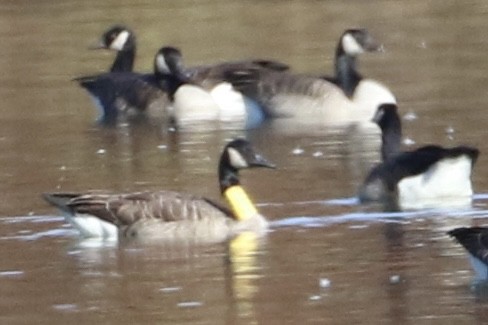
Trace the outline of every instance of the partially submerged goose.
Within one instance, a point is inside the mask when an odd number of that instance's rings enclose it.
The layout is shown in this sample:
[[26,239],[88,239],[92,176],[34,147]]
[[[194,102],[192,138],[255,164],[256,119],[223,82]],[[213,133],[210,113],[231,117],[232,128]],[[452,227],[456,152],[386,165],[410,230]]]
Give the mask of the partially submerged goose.
[[260,107],[253,102],[248,100],[226,80],[226,76],[232,71],[244,69],[253,69],[271,71],[282,71],[287,70],[288,66],[279,62],[268,60],[251,60],[222,63],[185,69],[181,52],[178,48],[168,46],[160,49],[158,58],[156,61],[158,73],[162,76],[163,86],[168,92],[172,105],[171,115],[176,124],[180,126],[203,121],[218,121],[237,122],[242,124],[239,128],[250,128],[258,125],[264,120],[264,115]]
[[94,193],[44,193],[44,198],[63,212],[67,220],[85,237],[111,237],[138,238],[142,240],[184,240],[199,243],[220,242],[241,232],[248,231],[261,233],[267,229],[267,221],[259,213],[239,183],[239,170],[247,168],[262,167],[274,168],[274,166],[254,151],[249,142],[239,138],[226,145],[221,155],[218,170],[220,190],[230,205],[230,209],[223,207],[209,199],[189,194],[167,191],[130,193],[124,194]]
[[459,146],[451,148],[444,148],[437,145],[428,145],[412,151],[401,151],[401,122],[397,110],[397,106],[393,104],[380,105],[374,120],[380,127],[382,132],[382,162],[373,168],[360,188],[359,195],[362,202],[373,201],[397,202],[401,208],[418,208],[451,205],[467,206],[471,203],[472,190],[471,177],[472,169],[480,152],[476,148],[465,146]]
[[110,72],[131,72],[133,69],[136,52],[136,38],[134,33],[128,27],[121,25],[114,25],[104,32],[101,38],[95,45],[90,47],[92,49],[105,49],[112,50],[117,52],[115,59],[110,69]]
[[468,228],[462,227],[460,228],[456,228],[448,232],[450,236],[455,238],[468,252],[472,266],[475,271],[477,279],[482,280],[488,280],[488,228],[484,227],[474,227]]
[[345,31],[341,37],[337,46],[335,58],[335,76],[329,77],[313,77],[309,75],[300,75],[267,70],[245,69],[238,71],[231,71],[227,77],[237,89],[263,107],[267,116],[274,118],[291,118],[308,124],[337,125],[370,121],[374,114],[378,105],[384,103],[396,103],[395,97],[387,87],[374,80],[363,78],[356,68],[356,61],[358,56],[365,52],[377,51],[379,47],[365,29],[350,29]]

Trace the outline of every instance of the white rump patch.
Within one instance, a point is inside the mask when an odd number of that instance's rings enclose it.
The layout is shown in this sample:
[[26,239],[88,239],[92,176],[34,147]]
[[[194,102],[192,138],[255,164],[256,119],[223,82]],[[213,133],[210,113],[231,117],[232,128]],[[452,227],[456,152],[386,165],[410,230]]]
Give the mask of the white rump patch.
[[346,54],[355,56],[364,52],[363,48],[351,34],[348,33],[343,36],[342,41],[342,46]]
[[452,207],[450,206],[468,207],[471,203],[471,197],[473,193],[470,176],[471,176],[471,159],[465,155],[455,158],[443,159],[432,166],[424,173],[416,176],[405,178],[399,182],[398,186],[400,207],[405,208]]
[[115,39],[110,45],[110,49],[117,51],[121,51],[126,43],[130,35],[131,34],[127,31],[125,30],[121,32],[120,32],[118,36]]
[[356,88],[352,100],[356,108],[354,114],[351,114],[360,122],[371,121],[375,115],[378,107],[382,104],[396,104],[396,99],[392,92],[387,87],[376,81],[371,79],[363,79]]
[[194,85],[187,84],[180,86],[174,96],[174,116],[178,124],[192,123],[198,121],[214,121],[218,119],[219,113],[219,108],[209,93],[200,87]]
[[228,148],[227,150],[230,158],[230,164],[235,168],[239,169],[248,167],[248,164],[246,160],[236,149],[232,148]]
[[226,82],[222,82],[213,88],[210,92],[212,97],[220,109],[219,119],[222,121],[244,120],[246,115],[246,106],[244,96],[239,92],[234,89],[231,84]]
[[[242,128],[247,121],[247,111],[248,107],[252,102],[248,101],[240,92],[234,90],[230,83],[220,83],[209,92],[200,86],[186,84],[180,87],[175,94],[174,107],[174,116],[180,126],[189,126],[201,122],[207,122],[212,121],[216,122],[239,123],[238,128]],[[253,106],[248,109],[251,113],[256,110]]]
[[86,214],[78,214],[74,216],[70,214],[65,214],[65,218],[72,226],[78,230],[83,237],[90,238],[117,239],[118,234],[118,230],[115,225],[100,219],[92,215]]

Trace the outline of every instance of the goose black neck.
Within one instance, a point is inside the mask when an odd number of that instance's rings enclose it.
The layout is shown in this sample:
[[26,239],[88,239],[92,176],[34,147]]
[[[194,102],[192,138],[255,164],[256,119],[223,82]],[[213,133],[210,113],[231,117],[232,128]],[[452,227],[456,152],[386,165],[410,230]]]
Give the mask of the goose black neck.
[[167,92],[168,97],[170,101],[174,101],[175,94],[179,88],[181,86],[189,83],[188,77],[184,75],[180,74],[176,74],[156,73],[156,75],[159,81],[161,88]]
[[221,158],[219,165],[219,182],[221,194],[223,195],[227,189],[233,186],[239,185],[240,183],[239,179],[238,170],[232,167],[228,161],[228,157],[225,156]]
[[399,116],[396,110],[387,110],[384,115],[381,122],[379,123],[382,133],[382,143],[381,152],[383,161],[387,161],[401,152],[401,146],[402,130],[401,121]]
[[170,71],[161,72],[158,68],[157,63],[158,62],[154,62],[154,73],[159,81],[160,87],[166,91],[169,99],[173,102],[176,93],[180,86],[191,83],[191,79],[188,76],[181,62],[171,60],[173,61],[167,62]]
[[112,72],[132,72],[135,58],[135,47],[130,47],[130,48],[122,50],[123,51],[118,51],[116,57],[112,66],[110,70]]
[[339,46],[336,52],[335,64],[336,82],[348,97],[352,97],[353,94],[362,77],[356,70],[356,57],[346,54],[342,46]]

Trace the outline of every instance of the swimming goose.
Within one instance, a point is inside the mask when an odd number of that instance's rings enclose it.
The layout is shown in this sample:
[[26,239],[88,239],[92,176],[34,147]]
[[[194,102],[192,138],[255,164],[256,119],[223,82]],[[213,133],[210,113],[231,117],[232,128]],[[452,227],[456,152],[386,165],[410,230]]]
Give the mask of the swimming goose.
[[98,122],[104,125],[115,125],[137,119],[151,118],[155,121],[166,122],[166,112],[169,104],[166,89],[161,88],[161,77],[157,69],[157,61],[160,55],[159,50],[154,59],[154,72],[146,74],[132,72],[128,71],[123,72],[111,72],[88,76],[77,77],[73,79],[83,88],[87,90],[94,102],[101,112]]
[[363,78],[356,68],[357,57],[364,52],[376,51],[380,48],[374,41],[366,29],[349,29],[343,33],[337,46],[335,57],[335,76],[329,77],[318,77],[271,71],[250,69],[230,72],[227,77],[234,87],[262,106],[267,116],[274,118],[291,118],[314,124],[337,125],[370,121],[374,114],[378,105],[384,103],[396,103],[395,97],[387,87],[374,80]]
[[262,111],[248,103],[239,92],[234,91],[229,83],[225,83],[223,79],[227,71],[247,67],[279,71],[288,69],[287,65],[271,60],[246,60],[184,69],[181,53],[178,49],[171,47],[162,47],[156,54],[153,67],[153,74],[144,74],[129,72],[115,72],[75,78],[79,85],[87,90],[102,113],[98,121],[103,124],[114,125],[135,117],[150,117],[157,120],[172,123],[176,122],[181,125],[197,121],[233,121],[242,122],[240,128],[248,128],[258,124],[262,121]]
[[218,174],[221,193],[229,203],[230,209],[223,207],[209,199],[190,194],[167,191],[115,194],[91,192],[87,193],[54,193],[44,194],[44,198],[63,212],[67,220],[85,237],[118,237],[138,238],[144,240],[150,239],[173,240],[189,240],[195,242],[219,242],[244,231],[262,232],[266,230],[267,222],[259,213],[239,182],[239,170],[247,168],[262,167],[275,168],[268,161],[254,151],[249,142],[243,139],[236,139],[226,145],[221,155],[218,170]]
[[90,48],[92,49],[106,49],[118,52],[110,69],[110,72],[132,72],[136,53],[136,40],[135,35],[128,27],[121,25],[114,25],[104,32],[99,42]]
[[359,191],[360,200],[364,202],[373,201],[398,202],[401,208],[433,207],[444,203],[465,205],[470,203],[472,194],[471,173],[480,151],[476,148],[465,146],[459,146],[451,148],[444,148],[437,145],[430,145],[406,152],[400,150],[401,142],[401,122],[397,110],[397,106],[393,104],[384,104],[379,106],[377,113],[373,120],[380,126],[382,134],[382,153],[383,161],[371,170]]
[[222,63],[185,69],[183,62],[181,51],[174,47],[164,47],[159,50],[160,56],[156,61],[158,73],[163,76],[164,86],[167,90],[172,104],[172,118],[179,125],[203,121],[232,121],[243,122],[242,128],[249,128],[260,124],[264,118],[261,108],[253,102],[246,99],[240,92],[236,91],[230,83],[226,81],[227,74],[234,70],[249,69],[276,71],[283,71],[288,69],[287,65],[271,60],[248,60]]
[[488,280],[488,228],[484,227],[474,227],[468,228],[462,227],[460,228],[456,228],[448,232],[448,234],[456,239],[468,252],[470,257],[470,261],[478,279],[483,280]]
[[109,73],[105,73],[74,78],[82,88],[86,89],[101,112],[98,122],[104,125],[116,125],[131,120],[149,117],[163,121],[168,103],[165,92],[159,88],[159,83],[154,74],[132,73],[136,51],[136,39],[134,33],[128,27],[121,25],[114,25],[104,32],[98,43],[90,49],[107,49],[117,51],[117,54]]

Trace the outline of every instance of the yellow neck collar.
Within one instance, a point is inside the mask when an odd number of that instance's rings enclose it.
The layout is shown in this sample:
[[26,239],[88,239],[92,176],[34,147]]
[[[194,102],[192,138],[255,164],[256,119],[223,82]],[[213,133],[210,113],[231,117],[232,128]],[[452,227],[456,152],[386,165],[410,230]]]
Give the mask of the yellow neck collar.
[[237,185],[225,189],[224,196],[228,202],[236,216],[238,221],[243,221],[259,213],[256,208],[242,187]]

